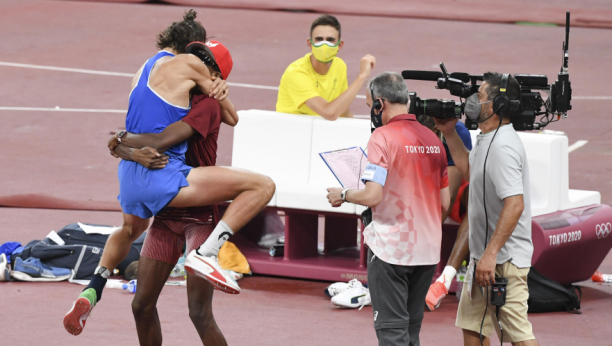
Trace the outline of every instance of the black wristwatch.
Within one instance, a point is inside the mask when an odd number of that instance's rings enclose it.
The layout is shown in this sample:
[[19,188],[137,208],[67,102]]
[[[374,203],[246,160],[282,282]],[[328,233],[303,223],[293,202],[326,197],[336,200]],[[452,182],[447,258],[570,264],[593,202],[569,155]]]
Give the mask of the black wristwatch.
[[118,142],[121,143],[121,138],[125,136],[127,133],[127,131],[123,130],[119,132],[118,132],[116,136],[117,136]]

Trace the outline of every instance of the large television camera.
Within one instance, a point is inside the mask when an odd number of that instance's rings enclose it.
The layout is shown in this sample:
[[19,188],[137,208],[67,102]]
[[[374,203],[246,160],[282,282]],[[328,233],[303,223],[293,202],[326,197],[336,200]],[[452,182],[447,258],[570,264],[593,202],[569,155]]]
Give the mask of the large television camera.
[[[511,116],[511,121],[515,129],[520,131],[541,129],[551,123],[567,117],[567,111],[571,110],[571,85],[568,72],[568,57],[570,13],[569,10],[566,14],[566,34],[563,46],[563,60],[561,70],[556,81],[549,85],[547,75],[517,74],[513,75],[521,86],[520,109]],[[461,72],[448,73],[443,63],[439,63],[442,72],[432,71],[408,70],[402,71],[403,79],[416,80],[437,81],[436,89],[448,89],[451,95],[459,97],[462,101],[431,99],[420,99],[415,92],[410,93],[410,113],[417,115],[428,115],[439,119],[460,118],[464,111],[465,101],[470,95],[477,93],[480,86],[477,81],[483,81],[483,75],[473,75]],[[467,118],[465,122],[468,129],[477,129],[479,125]],[[546,91],[549,96],[545,101],[539,91]]]

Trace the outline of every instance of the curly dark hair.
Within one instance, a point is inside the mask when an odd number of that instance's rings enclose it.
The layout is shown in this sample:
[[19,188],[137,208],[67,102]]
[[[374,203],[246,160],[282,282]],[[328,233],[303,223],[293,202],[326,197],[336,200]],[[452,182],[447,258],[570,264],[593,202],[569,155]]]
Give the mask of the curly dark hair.
[[341,26],[339,22],[336,17],[333,16],[328,14],[325,14],[315,19],[311,25],[310,31],[310,35],[312,38],[312,33],[317,26],[330,26],[334,28],[338,31],[339,37],[341,37]]
[[174,22],[167,28],[157,35],[157,41],[156,45],[160,50],[166,48],[171,48],[180,54],[185,53],[185,47],[190,43],[196,41],[205,42],[207,38],[206,35],[206,31],[200,22],[196,21],[195,20],[197,13],[192,9],[186,12],[181,22]]

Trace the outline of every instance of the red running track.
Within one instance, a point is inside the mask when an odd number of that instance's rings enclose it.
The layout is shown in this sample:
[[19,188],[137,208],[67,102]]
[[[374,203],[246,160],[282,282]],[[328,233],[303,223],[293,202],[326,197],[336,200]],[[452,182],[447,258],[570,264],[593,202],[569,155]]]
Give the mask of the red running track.
[[[5,164],[0,173],[0,205],[31,206],[49,206],[49,200],[24,200],[23,195],[42,195],[60,200],[63,205],[79,205],[85,209],[118,209],[116,167],[117,161],[108,155],[105,145],[109,134],[123,127],[124,113],[91,113],[0,110],[2,145],[0,157]],[[417,69],[435,70],[441,60],[450,70],[477,73],[493,70],[505,72],[547,74],[551,80],[555,78],[561,63],[561,43],[564,37],[563,28],[391,18],[340,16],[345,44],[340,56],[347,62],[350,81],[356,77],[360,57],[370,52],[379,58],[374,73],[390,70]],[[0,5],[3,19],[0,23],[0,31],[7,34],[0,39],[1,62],[17,63],[118,72],[126,74],[134,73],[155,51],[153,36],[171,22],[180,18],[186,7],[137,4],[5,0]],[[571,32],[570,69],[574,99],[569,118],[551,125],[547,129],[566,131],[570,144],[580,140],[589,140],[588,144],[570,154],[570,188],[602,191],[602,203],[612,203],[612,186],[609,181],[612,125],[608,115],[612,102],[608,76],[603,72],[610,68],[612,30],[577,28]],[[199,9],[200,17],[211,35],[222,41],[231,49],[235,62],[230,82],[253,84],[276,87],[287,64],[309,52],[306,43],[309,26],[316,14],[239,10],[207,9]],[[6,66],[0,65],[0,107],[28,107],[126,110],[130,79],[124,76],[97,75]],[[276,90],[231,87],[231,97],[238,109],[275,109]],[[224,125],[220,139],[219,164],[231,163],[232,131]],[[434,83],[409,81],[409,88],[423,97],[449,97],[448,93],[434,89]],[[353,114],[369,114],[362,99],[357,99],[352,106]]]
[[[244,278],[240,282],[242,293],[238,295],[215,293],[213,304],[215,316],[230,345],[255,346],[289,345],[296,346],[329,345],[376,345],[376,339],[373,326],[371,305],[359,311],[334,308],[323,294],[323,289],[330,283],[256,276]],[[2,311],[0,318],[1,344],[19,346],[41,345],[56,346],[64,345],[117,346],[137,345],[137,338],[130,305],[133,294],[112,289],[105,290],[101,303],[96,307],[83,333],[76,338],[63,330],[62,319],[83,286],[67,283],[38,283],[0,282],[0,304]],[[609,325],[612,303],[612,285],[605,286],[583,281],[582,315],[563,313],[531,314],[529,318],[533,325],[534,333],[541,345],[605,345],[612,337]],[[23,242],[42,238],[52,229],[57,230],[69,223],[76,221],[115,225],[121,223],[121,215],[116,212],[106,212],[0,208],[0,241],[13,240]],[[189,319],[184,287],[166,286],[161,295],[158,307],[164,337],[167,345],[199,345],[198,336]],[[447,296],[438,311],[425,313],[421,336],[422,345],[462,345],[461,332],[454,324],[457,307],[456,296]],[[608,256],[599,270],[612,274],[612,254]]]

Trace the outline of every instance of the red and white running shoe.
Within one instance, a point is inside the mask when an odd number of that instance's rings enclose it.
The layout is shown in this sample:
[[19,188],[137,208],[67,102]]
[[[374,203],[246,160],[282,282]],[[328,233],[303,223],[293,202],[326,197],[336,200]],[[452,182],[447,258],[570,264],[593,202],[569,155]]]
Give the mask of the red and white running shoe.
[[94,288],[88,288],[80,294],[79,298],[74,302],[71,310],[64,316],[63,323],[65,328],[71,335],[79,335],[83,330],[86,324],[86,320],[89,316],[93,308],[96,304],[97,298],[96,292]]
[[426,304],[429,310],[433,311],[438,308],[442,300],[448,293],[446,286],[442,282],[436,281],[430,287],[426,296]]
[[239,294],[241,290],[237,283],[229,274],[222,270],[218,262],[218,258],[215,256],[204,256],[200,255],[194,250],[190,252],[185,261],[185,270],[191,273],[207,280],[216,288],[226,293],[233,294]]

